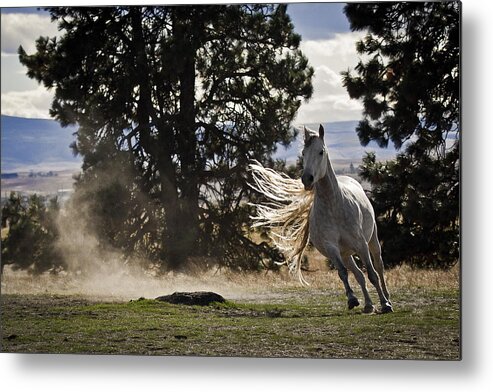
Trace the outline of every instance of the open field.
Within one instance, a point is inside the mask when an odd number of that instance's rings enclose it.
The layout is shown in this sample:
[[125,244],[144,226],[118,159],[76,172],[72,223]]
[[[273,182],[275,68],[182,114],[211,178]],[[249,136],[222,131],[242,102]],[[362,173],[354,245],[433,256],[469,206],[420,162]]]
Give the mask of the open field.
[[74,181],[73,177],[77,172],[73,170],[63,170],[52,172],[56,175],[50,176],[30,176],[30,172],[19,172],[17,178],[1,179],[2,197],[6,197],[13,191],[27,194],[50,195],[56,195],[61,190],[73,189],[72,188]]
[[[348,312],[342,286],[334,271],[320,271],[305,275],[312,285],[305,289],[285,274],[245,274],[211,273],[194,277],[178,275],[159,278],[116,275],[100,282],[92,278],[47,275],[37,278],[6,269],[2,279],[2,352],[28,352],[168,355],[284,357],[406,359],[460,360],[460,313],[459,270],[456,266],[452,271],[414,271],[408,268],[397,268],[387,272],[395,313],[364,315],[359,307]],[[184,290],[212,290],[224,296],[229,302],[206,307],[172,305],[153,300],[156,296]],[[371,290],[372,298],[376,299],[376,292]]]

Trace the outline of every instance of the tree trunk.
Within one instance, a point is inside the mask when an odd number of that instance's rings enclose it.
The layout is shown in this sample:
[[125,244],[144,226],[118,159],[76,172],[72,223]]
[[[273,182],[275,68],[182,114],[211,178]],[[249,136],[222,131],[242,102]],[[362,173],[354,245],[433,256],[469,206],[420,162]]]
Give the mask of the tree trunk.
[[190,29],[190,25],[184,17],[177,17],[174,22],[174,32],[176,41],[176,55],[179,66],[177,70],[180,83],[180,96],[179,100],[180,108],[177,120],[176,138],[181,172],[178,183],[180,191],[179,210],[172,212],[176,219],[176,226],[172,228],[175,233],[174,240],[175,242],[169,250],[169,264],[173,269],[186,267],[186,262],[188,257],[197,253],[197,244],[199,232],[199,216],[198,203],[199,191],[196,155],[197,146],[196,133],[195,82],[195,50],[193,46],[193,39]]
[[[194,105],[194,87],[195,79],[194,60],[184,61],[185,66],[180,74],[182,79],[180,103],[183,110],[180,113],[180,125],[176,134],[181,162],[182,179],[178,180],[172,158],[174,141],[173,129],[158,117],[152,103],[150,73],[148,60],[145,49],[142,28],[142,17],[140,9],[132,6],[131,11],[134,47],[138,71],[139,99],[137,113],[137,119],[140,130],[140,141],[144,150],[149,153],[149,159],[155,163],[159,171],[159,179],[161,188],[160,199],[165,212],[166,228],[162,238],[163,257],[166,263],[162,267],[174,270],[183,269],[196,241],[198,234],[198,217],[196,212],[198,205],[198,188],[195,173],[192,166],[195,153],[195,132],[190,126],[190,121],[195,124]],[[157,140],[151,136],[151,119],[158,132],[159,136]],[[179,198],[179,186],[181,190],[181,198]]]

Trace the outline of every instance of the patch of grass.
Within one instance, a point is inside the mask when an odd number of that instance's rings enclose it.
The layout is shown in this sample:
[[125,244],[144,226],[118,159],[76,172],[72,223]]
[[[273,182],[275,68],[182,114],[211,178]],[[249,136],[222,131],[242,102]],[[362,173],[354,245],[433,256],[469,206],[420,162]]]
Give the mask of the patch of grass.
[[345,309],[345,297],[318,290],[299,289],[294,293],[291,287],[284,303],[267,303],[229,302],[204,307],[173,305],[154,300],[145,299],[126,302],[99,302],[73,296],[27,295],[2,295],[2,352],[88,353],[109,354],[226,356],[401,359],[435,359],[456,360],[460,359],[459,302],[458,290],[449,289],[411,290],[402,289],[394,293],[395,313],[364,315],[359,308],[349,311]]

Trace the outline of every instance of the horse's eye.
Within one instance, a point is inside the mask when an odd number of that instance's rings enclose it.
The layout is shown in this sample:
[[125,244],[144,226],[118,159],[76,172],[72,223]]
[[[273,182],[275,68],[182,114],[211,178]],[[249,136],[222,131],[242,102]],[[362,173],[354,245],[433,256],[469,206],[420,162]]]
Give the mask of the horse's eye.
[[324,150],[320,151],[319,155],[323,155],[323,151]]

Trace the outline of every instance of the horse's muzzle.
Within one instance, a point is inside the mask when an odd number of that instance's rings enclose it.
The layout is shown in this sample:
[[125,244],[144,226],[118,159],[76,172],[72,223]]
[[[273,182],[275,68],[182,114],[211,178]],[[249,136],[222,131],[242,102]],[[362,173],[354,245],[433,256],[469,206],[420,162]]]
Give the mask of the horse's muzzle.
[[314,179],[313,175],[307,173],[303,173],[301,180],[304,186],[305,190],[311,190],[313,187],[314,183]]

